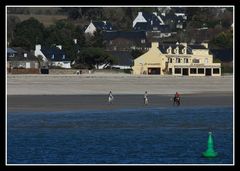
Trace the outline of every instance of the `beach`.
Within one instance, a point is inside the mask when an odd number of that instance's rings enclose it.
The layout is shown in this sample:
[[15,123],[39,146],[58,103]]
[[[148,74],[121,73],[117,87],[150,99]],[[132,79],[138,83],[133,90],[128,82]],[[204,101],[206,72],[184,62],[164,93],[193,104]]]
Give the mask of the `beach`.
[[[36,111],[42,112],[47,111],[63,111],[86,110],[97,110],[120,109],[165,107],[172,106],[172,97],[177,90],[181,95],[181,106],[233,106],[233,81],[232,76],[216,77],[170,77],[148,76],[136,76],[124,74],[87,74],[85,75],[8,75],[7,80],[7,110],[10,112],[20,112],[27,111],[31,112]],[[143,105],[143,96],[145,91],[148,91],[149,105]],[[114,98],[113,104],[108,104],[108,94],[110,90],[113,92]]]

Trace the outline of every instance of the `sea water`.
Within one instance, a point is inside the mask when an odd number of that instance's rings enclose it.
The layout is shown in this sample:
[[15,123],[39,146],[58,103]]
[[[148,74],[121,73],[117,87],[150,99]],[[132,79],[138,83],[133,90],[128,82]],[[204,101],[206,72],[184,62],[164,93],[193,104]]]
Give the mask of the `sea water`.
[[[7,163],[10,164],[233,164],[233,107],[175,107],[169,108],[126,109],[122,110],[58,112],[43,113],[43,112],[27,113],[7,113]],[[201,156],[202,152],[206,150],[209,130],[213,132],[215,149],[219,156],[212,159],[206,159]]]

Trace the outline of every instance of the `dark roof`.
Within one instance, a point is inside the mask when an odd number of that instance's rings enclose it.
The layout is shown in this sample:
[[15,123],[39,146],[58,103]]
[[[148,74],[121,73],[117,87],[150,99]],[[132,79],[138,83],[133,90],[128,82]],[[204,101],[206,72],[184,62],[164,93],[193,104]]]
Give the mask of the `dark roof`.
[[117,65],[126,66],[131,66],[133,63],[133,58],[130,52],[126,51],[106,51],[116,58],[116,63]]
[[118,31],[114,31],[112,32],[103,32],[103,39],[106,40],[113,40],[119,38],[124,38],[130,40],[137,40],[146,39],[146,33],[143,31],[136,31],[130,32]]
[[[142,12],[143,17],[145,18],[147,22],[140,22],[136,23],[134,27],[133,28],[134,30],[138,30],[151,31],[156,30],[157,27],[157,31],[166,32],[164,33],[169,32],[170,32],[170,29],[168,25],[166,25],[162,22],[161,21],[155,14],[150,13]],[[158,15],[163,21],[163,16],[159,15]]]
[[150,31],[150,30],[153,31],[160,31],[164,33],[168,33],[171,32],[170,29],[169,25],[160,25],[143,22],[139,22],[137,23],[136,23],[133,29],[135,30]]
[[191,49],[208,49],[206,47],[200,44],[192,44],[188,45]]
[[101,30],[112,30],[112,24],[110,22],[98,21],[94,21],[92,22],[93,24],[96,28],[96,29]]
[[165,24],[160,21],[162,20],[159,20],[159,19],[156,15],[152,13],[142,12],[143,17],[147,20],[147,22],[151,24],[151,22],[155,25],[156,25]]
[[[13,48],[8,48],[7,51],[7,60],[10,61],[37,61],[37,57],[36,56],[35,57],[33,53],[25,50],[21,47],[11,47]],[[27,54],[26,58],[25,56],[24,58],[24,54]],[[14,55],[14,56],[11,55],[15,54]]]
[[217,58],[224,62],[229,62],[233,60],[233,49],[210,49],[210,53],[214,54],[213,55],[213,57]]
[[49,48],[43,47],[45,48],[41,48],[42,53],[43,53],[46,58],[51,60],[52,61],[70,61],[69,57],[68,57],[63,49],[62,50],[57,47],[53,47]]
[[[174,54],[174,49],[178,47],[179,49],[179,54],[184,54],[182,53],[182,49],[183,49],[186,47],[181,44],[177,45],[178,44],[174,44],[164,43],[165,44],[161,43],[163,44],[160,43],[159,49],[162,53],[166,54],[167,52],[167,50],[170,46],[172,49],[172,54]],[[187,54],[192,54],[192,53],[191,49],[187,48]]]
[[184,17],[180,15],[178,16],[172,13],[167,13],[169,14],[165,14],[165,16],[163,15],[161,15],[162,20],[166,21],[165,22],[173,20],[175,22],[173,23],[180,24],[178,23],[182,24],[187,21],[186,20],[185,18],[184,20]]
[[18,52],[16,51],[11,48],[7,48],[7,53],[11,54],[16,53]]

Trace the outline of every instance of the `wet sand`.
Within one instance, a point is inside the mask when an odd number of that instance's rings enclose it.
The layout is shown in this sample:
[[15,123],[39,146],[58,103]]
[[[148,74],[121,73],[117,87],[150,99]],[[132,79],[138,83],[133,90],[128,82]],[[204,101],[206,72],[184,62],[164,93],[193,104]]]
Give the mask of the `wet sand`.
[[[159,95],[149,94],[148,98],[149,100],[149,104],[144,106],[143,101],[143,94],[126,95],[120,94],[114,94],[114,100],[113,104],[108,104],[108,95],[7,95],[7,109],[8,113],[11,112],[49,112],[68,111],[91,110],[98,110],[121,109],[136,109],[147,108],[168,107],[172,107],[172,95]],[[233,93],[202,93],[200,94],[183,94],[181,97],[181,107],[202,106],[233,106]]]

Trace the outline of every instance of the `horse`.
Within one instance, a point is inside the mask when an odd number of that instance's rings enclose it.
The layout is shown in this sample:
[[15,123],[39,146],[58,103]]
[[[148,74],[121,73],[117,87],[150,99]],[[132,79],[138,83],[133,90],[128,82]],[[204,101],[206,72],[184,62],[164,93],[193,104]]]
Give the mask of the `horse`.
[[180,104],[180,97],[174,97],[173,104],[174,106],[176,104],[178,107]]

